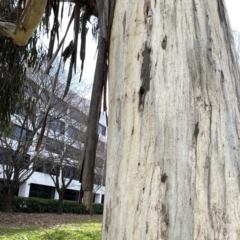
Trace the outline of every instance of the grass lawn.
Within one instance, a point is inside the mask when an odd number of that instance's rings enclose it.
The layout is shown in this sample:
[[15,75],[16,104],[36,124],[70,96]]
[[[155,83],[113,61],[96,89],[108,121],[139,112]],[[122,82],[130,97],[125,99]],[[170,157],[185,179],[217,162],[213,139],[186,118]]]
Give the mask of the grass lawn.
[[102,222],[95,220],[93,221],[89,220],[87,221],[82,221],[54,226],[49,228],[43,227],[35,228],[37,227],[15,227],[17,228],[11,227],[0,227],[0,239],[3,240],[58,240],[62,240],[66,239],[71,240],[101,240],[101,230]]

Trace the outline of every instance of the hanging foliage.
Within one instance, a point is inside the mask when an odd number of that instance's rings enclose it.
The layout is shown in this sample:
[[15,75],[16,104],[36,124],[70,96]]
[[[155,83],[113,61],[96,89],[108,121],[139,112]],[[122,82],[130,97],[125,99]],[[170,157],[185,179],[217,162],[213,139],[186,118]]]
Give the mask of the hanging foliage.
[[15,113],[16,111],[20,111],[22,106],[21,103],[23,100],[24,95],[23,88],[23,84],[25,80],[26,72],[27,67],[34,68],[40,64],[40,60],[44,59],[46,53],[42,47],[37,47],[38,35],[35,33],[31,38],[29,42],[26,46],[22,47],[13,44],[12,40],[5,38],[0,37],[0,124],[0,132],[6,131],[10,125],[11,121],[11,115]]

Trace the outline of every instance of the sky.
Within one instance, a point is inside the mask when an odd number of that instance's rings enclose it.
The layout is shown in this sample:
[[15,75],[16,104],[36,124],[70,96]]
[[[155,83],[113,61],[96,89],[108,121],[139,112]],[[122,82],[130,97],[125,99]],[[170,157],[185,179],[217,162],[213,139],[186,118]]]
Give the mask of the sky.
[[239,31],[240,33],[240,0],[225,0],[230,21],[232,29],[232,30]]

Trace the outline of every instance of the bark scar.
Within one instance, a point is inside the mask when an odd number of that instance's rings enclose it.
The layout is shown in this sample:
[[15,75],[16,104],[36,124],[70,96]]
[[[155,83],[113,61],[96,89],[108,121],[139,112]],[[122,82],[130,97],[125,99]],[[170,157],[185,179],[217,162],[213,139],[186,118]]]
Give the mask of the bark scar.
[[195,125],[194,135],[197,139],[199,132],[199,123],[198,121]]
[[144,107],[144,103],[146,94],[150,87],[150,78],[151,60],[150,56],[151,52],[151,48],[147,47],[147,44],[145,44],[145,48],[143,52],[142,51],[143,60],[141,70],[141,76],[142,82],[141,86],[139,90],[139,110],[142,111],[143,111]]
[[126,11],[125,11],[123,20],[122,25],[123,23],[123,37],[125,35],[126,21]]
[[167,46],[167,37],[166,34],[162,42],[162,48],[165,50]]
[[161,182],[164,183],[165,183],[168,177],[166,173],[163,173],[161,176]]
[[223,2],[223,0],[218,0],[218,13],[221,21],[227,24],[227,22],[225,12],[225,8]]

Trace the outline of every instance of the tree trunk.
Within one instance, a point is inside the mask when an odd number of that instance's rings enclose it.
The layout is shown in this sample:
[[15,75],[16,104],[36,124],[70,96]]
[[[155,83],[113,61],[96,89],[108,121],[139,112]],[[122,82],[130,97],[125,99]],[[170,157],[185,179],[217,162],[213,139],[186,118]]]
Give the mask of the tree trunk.
[[63,200],[63,193],[59,192],[59,196],[57,208],[57,214],[62,214],[62,210]]
[[15,191],[12,190],[12,188],[4,188],[3,191],[3,202],[2,211],[8,213],[13,213],[13,199]]
[[211,0],[197,1],[193,0],[171,1],[159,0],[152,1],[148,0],[140,1],[117,0],[115,9],[110,48],[109,91],[109,120],[106,189],[102,239],[144,240],[149,239],[189,240],[196,239],[240,239],[240,173],[239,169],[240,131],[240,97],[239,72],[234,45],[229,26],[226,9],[222,4],[222,0]]

